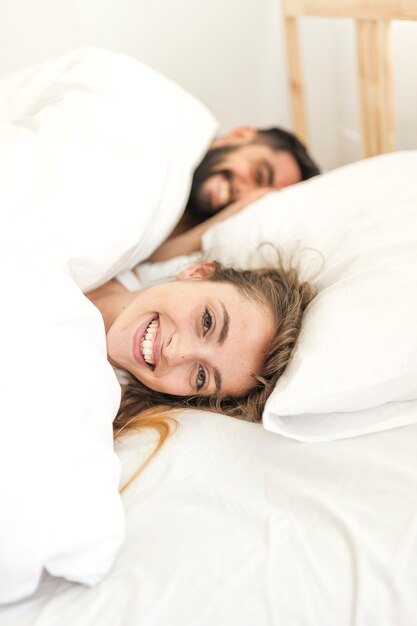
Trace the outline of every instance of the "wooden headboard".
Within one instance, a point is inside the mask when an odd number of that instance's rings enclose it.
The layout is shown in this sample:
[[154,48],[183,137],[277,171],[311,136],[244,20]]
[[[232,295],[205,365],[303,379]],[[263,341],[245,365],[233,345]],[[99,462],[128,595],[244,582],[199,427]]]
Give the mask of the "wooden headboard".
[[417,0],[283,0],[287,45],[288,71],[295,132],[308,145],[308,134],[297,25],[297,18],[304,16],[350,18],[355,20],[357,44],[359,89],[362,124],[362,146],[363,156],[367,157],[394,150],[394,115],[392,77],[391,32],[391,20],[417,20]]

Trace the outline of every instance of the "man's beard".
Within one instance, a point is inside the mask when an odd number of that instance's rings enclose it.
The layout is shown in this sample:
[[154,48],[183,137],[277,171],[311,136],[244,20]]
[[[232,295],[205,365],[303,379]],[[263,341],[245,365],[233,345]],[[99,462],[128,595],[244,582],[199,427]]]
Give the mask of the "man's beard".
[[189,211],[203,218],[210,217],[215,211],[211,204],[211,198],[209,194],[204,193],[203,187],[206,181],[214,175],[222,172],[220,165],[224,160],[226,155],[236,149],[232,146],[221,146],[223,147],[209,149],[204,158],[194,171],[190,193],[186,208]]

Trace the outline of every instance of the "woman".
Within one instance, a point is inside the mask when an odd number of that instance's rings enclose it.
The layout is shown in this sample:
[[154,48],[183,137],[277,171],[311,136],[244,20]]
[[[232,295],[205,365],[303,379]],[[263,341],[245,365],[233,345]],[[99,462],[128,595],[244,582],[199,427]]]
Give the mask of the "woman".
[[301,282],[295,269],[286,270],[281,267],[258,270],[239,270],[222,267],[217,261],[193,264],[181,271],[176,280],[153,286],[141,291],[131,292],[114,279],[86,295],[102,313],[106,331],[108,358],[113,366],[128,373],[123,385],[123,399],[113,426],[116,436],[123,431],[151,426],[160,432],[159,449],[169,432],[169,419],[166,414],[168,409],[192,407],[212,410],[250,421],[260,421],[265,402],[288,363],[300,331],[303,312],[314,295],[314,288],[309,283]]

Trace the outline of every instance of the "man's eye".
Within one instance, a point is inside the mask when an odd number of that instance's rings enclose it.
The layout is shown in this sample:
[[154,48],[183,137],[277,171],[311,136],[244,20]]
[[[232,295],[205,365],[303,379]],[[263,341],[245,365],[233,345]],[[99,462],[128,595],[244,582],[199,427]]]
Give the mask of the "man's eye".
[[213,319],[208,309],[205,309],[202,319],[203,336],[205,336],[210,329],[212,328],[213,320]]
[[274,172],[271,165],[266,161],[264,161],[259,164],[255,171],[254,175],[256,184],[261,187],[273,186],[274,182]]
[[199,391],[204,387],[206,380],[206,374],[204,369],[200,366],[198,369],[198,371],[196,379],[196,387],[197,391]]
[[223,174],[227,182],[229,187],[229,192],[228,190],[229,195],[228,200],[226,206],[236,201],[237,197],[235,177],[232,171],[228,170],[223,170]]
[[255,174],[254,176],[256,185],[260,187],[264,186],[264,177],[263,172],[259,167],[257,170],[256,168]]

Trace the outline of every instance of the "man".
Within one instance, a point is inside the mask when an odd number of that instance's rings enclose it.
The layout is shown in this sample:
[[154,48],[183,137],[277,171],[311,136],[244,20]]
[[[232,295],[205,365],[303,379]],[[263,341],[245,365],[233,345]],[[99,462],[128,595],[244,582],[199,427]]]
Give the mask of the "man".
[[202,235],[211,225],[228,217],[271,190],[279,190],[285,187],[307,179],[320,173],[318,166],[311,158],[305,146],[291,133],[278,128],[261,130],[248,126],[241,126],[220,137],[214,139],[206,155],[194,172],[189,199],[183,217],[169,239],[160,246],[150,258],[151,261],[161,261],[180,255],[187,254],[200,249]]
[[249,126],[242,126],[213,141],[208,152],[194,173],[187,209],[205,219],[233,202],[240,200],[252,190],[264,187],[277,190],[319,174],[319,169],[308,153],[306,148],[293,134],[278,128],[259,130]]

